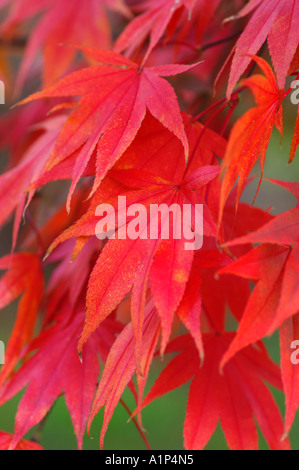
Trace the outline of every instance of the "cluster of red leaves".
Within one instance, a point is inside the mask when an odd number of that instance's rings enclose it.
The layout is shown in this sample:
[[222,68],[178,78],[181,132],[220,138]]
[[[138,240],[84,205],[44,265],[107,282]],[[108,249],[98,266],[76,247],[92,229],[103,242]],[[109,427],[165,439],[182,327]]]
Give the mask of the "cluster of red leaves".
[[[8,80],[10,57],[18,46],[26,47],[16,80],[10,86],[18,96],[24,86],[41,78],[43,90],[23,100],[22,105],[1,115],[0,147],[9,149],[9,165],[0,177],[1,227],[14,216],[11,254],[0,259],[0,308],[19,298],[16,321],[6,349],[6,360],[0,374],[0,406],[26,388],[17,412],[13,435],[0,432],[0,449],[39,450],[39,445],[22,440],[29,430],[43,421],[58,397],[64,394],[80,450],[85,432],[101,408],[105,407],[101,446],[111,417],[127,386],[137,403],[131,417],[142,434],[142,409],[161,396],[191,380],[184,431],[185,449],[204,449],[219,421],[230,449],[258,449],[257,422],[271,449],[289,449],[288,437],[299,403],[299,367],[292,364],[290,344],[299,337],[299,207],[275,215],[240,200],[259,157],[262,177],[268,146],[275,126],[283,136],[283,104],[289,100],[292,88],[286,90],[286,80],[299,74],[299,0],[125,0],[0,0],[0,78]],[[117,209],[118,196],[126,196],[127,206],[134,204],[204,205],[204,244],[200,251],[185,251],[185,239],[113,239],[101,242],[95,237],[98,205],[110,203]],[[146,397],[145,389],[152,362],[157,354],[170,354],[170,360]],[[261,339],[280,329],[281,368],[272,361]],[[268,385],[283,391],[286,398],[285,424]],[[253,96],[257,106],[237,112],[241,93]],[[299,117],[296,124],[288,163],[293,163],[299,141]],[[299,199],[299,184],[272,180]],[[237,323],[236,332],[227,332],[227,311]],[[266,39],[273,65],[262,57]],[[59,180],[71,180],[69,192]],[[242,75],[241,88],[234,89]],[[231,66],[227,77],[225,61]],[[55,182],[53,191],[45,185]]]

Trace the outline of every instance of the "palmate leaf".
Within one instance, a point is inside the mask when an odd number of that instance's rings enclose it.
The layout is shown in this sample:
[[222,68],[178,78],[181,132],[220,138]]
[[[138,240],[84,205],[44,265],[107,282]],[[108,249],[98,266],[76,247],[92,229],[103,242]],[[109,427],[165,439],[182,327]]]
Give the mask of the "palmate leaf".
[[[204,205],[204,235],[215,237],[217,232],[215,220],[204,200],[207,185],[218,176],[219,169],[218,165],[208,165],[214,158],[214,152],[222,156],[225,148],[225,141],[215,133],[187,119],[186,131],[190,142],[190,168],[186,171],[183,147],[177,145],[177,139],[167,130],[151,117],[147,117],[135,142],[119,162],[117,166],[103,182],[91,201],[90,210],[72,227],[60,236],[49,249],[49,253],[61,243],[74,237],[81,239],[94,237],[99,219],[96,215],[96,207],[104,202],[112,204],[116,211],[116,217],[118,221],[118,196],[126,196],[127,201],[123,211],[133,204],[142,203],[147,209],[152,204],[166,203],[170,206],[173,202],[177,202],[181,207],[187,203]],[[141,346],[141,330],[146,292],[150,281],[155,303],[162,321],[162,351],[168,342],[175,311],[182,298],[192,265],[193,253],[184,250],[185,240],[171,240],[162,242],[158,240],[129,240],[110,240],[103,250],[90,279],[87,298],[88,310],[86,325],[80,344],[80,349],[103,319],[110,314],[130,291],[132,287],[132,322],[137,341],[136,356],[140,356]],[[151,164],[149,158],[151,154],[156,161],[151,160],[158,173],[169,176],[170,180],[152,174],[147,171],[129,169],[134,162],[134,167],[147,168],[146,163]],[[157,138],[148,143],[146,156],[138,150],[147,132],[151,133],[156,132]]]
[[71,74],[52,87],[30,97],[25,100],[23,104],[37,99],[49,97],[59,97],[82,96],[78,104],[71,113],[59,136],[51,155],[47,163],[46,170],[50,170],[80,148],[73,171],[73,182],[69,195],[67,207],[70,208],[70,200],[76,186],[95,150],[97,151],[96,177],[94,183],[93,192],[99,187],[100,183],[106,174],[127,149],[134,139],[145,117],[147,109],[156,118],[181,141],[187,158],[189,151],[188,144],[175,92],[169,83],[161,78],[176,75],[184,72],[195,66],[169,65],[140,69],[138,65],[120,55],[107,51],[84,49],[86,53],[100,64]]
[[272,69],[264,59],[255,57],[254,59],[266,76],[259,75],[255,75],[243,81],[244,86],[248,86],[253,93],[258,106],[246,112],[236,123],[231,133],[223,166],[223,171],[225,171],[221,193],[220,220],[221,220],[225,204],[229,194],[238,178],[237,205],[240,199],[247,179],[260,155],[261,174],[261,180],[263,175],[265,160],[268,147],[274,126],[276,126],[282,135],[283,131],[282,114],[282,108],[283,92],[279,90]]
[[[31,450],[40,448],[23,439],[33,426],[41,426],[57,399],[64,395],[80,450],[87,425],[89,433],[95,416],[104,407],[100,447],[118,402],[129,411],[121,396],[128,386],[137,405],[131,417],[142,435],[146,423],[141,410],[153,400],[186,383],[191,383],[184,429],[185,449],[204,449],[220,421],[230,449],[258,449],[258,425],[271,449],[289,449],[288,436],[299,405],[299,370],[291,356],[298,337],[299,288],[299,206],[277,215],[240,201],[245,187],[254,179],[249,176],[260,156],[262,175],[267,149],[274,126],[283,135],[282,107],[296,95],[285,85],[299,74],[298,0],[160,0],[39,0],[0,0],[0,75],[10,96],[6,60],[13,63],[15,53],[25,49],[15,90],[27,83],[33,91],[41,71],[44,90],[22,101],[28,105],[1,114],[0,147],[5,153],[0,179],[1,225],[7,224],[1,236],[8,234],[11,215],[17,211],[13,231],[13,254],[0,258],[0,309],[15,301],[18,311],[0,374],[0,406],[22,391],[13,435],[0,431],[0,449]],[[193,209],[198,203],[203,205],[203,247],[197,251],[186,250],[187,234],[177,240],[171,233],[186,204]],[[170,234],[166,240],[160,228],[170,215],[163,216],[155,237],[145,233],[152,221],[151,208],[163,204],[178,204],[170,218]],[[272,362],[261,339],[280,330],[281,368]],[[226,62],[233,58],[226,98],[226,80],[219,82],[214,98],[212,92],[213,79],[235,40],[236,44]],[[146,398],[145,389],[153,359],[167,354],[169,360]],[[286,402],[285,425],[267,384],[284,391]],[[299,187],[294,174],[294,182],[270,180],[293,194],[299,201]],[[116,209],[116,226],[107,226],[115,214],[105,217],[98,206],[108,204]],[[267,39],[273,67],[263,58],[254,56]],[[291,164],[298,148],[298,118],[288,159]],[[248,89],[253,95],[257,105],[249,110],[247,101],[239,102]],[[187,76],[175,77],[192,69],[203,54],[204,63]],[[244,72],[249,72],[238,90],[232,91]],[[117,233],[115,239],[106,239],[108,228]],[[255,60],[262,73],[247,66]],[[232,15],[228,27],[221,20]],[[130,228],[130,235],[123,239],[124,229]],[[67,186],[62,180],[71,180],[69,195]],[[100,362],[106,363],[100,376]],[[188,226],[194,232],[194,219]],[[188,334],[179,337],[184,327]],[[131,21],[130,10],[136,15]]]
[[[285,322],[280,329],[281,368],[284,388],[286,406],[285,427],[286,435],[290,432],[299,404],[299,376],[298,365],[292,363],[291,359],[290,348],[293,342],[294,341],[298,341],[299,329],[299,314],[296,314]],[[298,273],[297,278],[298,280]]]
[[32,183],[38,178],[43,171],[52,149],[59,134],[61,126],[65,123],[66,116],[57,116],[49,119],[43,123],[36,127],[36,131],[42,132],[42,134],[29,148],[25,153],[18,165],[8,171],[3,173],[0,177],[0,196],[3,206],[0,216],[0,226],[6,221],[13,211],[16,212],[14,225],[13,242],[13,250],[15,247],[19,230],[25,208],[29,205],[34,195],[35,190],[27,191]]
[[283,422],[279,410],[271,393],[263,381],[266,381],[277,388],[282,389],[279,368],[271,360],[262,346],[249,347],[235,357],[224,369],[221,375],[219,371],[219,365],[222,357],[234,337],[234,333],[225,333],[221,335],[204,334],[204,344],[206,355],[203,367],[195,360],[196,352],[194,343],[189,336],[178,337],[166,348],[169,353],[180,352],[165,368],[144,400],[143,407],[147,406],[154,400],[181,386],[192,379],[190,389],[184,428],[185,448],[189,450],[201,450],[206,446],[220,421],[229,447],[233,450],[258,450],[258,437],[254,419],[255,417],[271,449],[276,450],[289,449],[288,439],[282,440],[283,428]]
[[42,0],[38,2],[31,0],[14,0],[9,2],[10,6],[7,18],[0,26],[0,33],[10,35],[12,30],[17,26],[41,14],[33,31],[30,35],[18,78],[18,87],[22,86],[30,71],[38,52],[43,48],[43,81],[45,86],[49,86],[67,72],[76,56],[76,51],[70,45],[80,45],[93,48],[100,47],[104,49],[109,47],[111,40],[111,30],[107,12],[107,8],[117,11],[127,16],[131,15],[123,0],[74,0],[63,2],[56,0]]
[[224,364],[240,350],[248,345],[253,343],[274,332],[275,330],[274,322],[277,321],[276,313],[278,309],[283,276],[285,265],[287,261],[290,249],[282,247],[267,245],[261,245],[227,267],[224,268],[219,272],[223,274],[227,273],[232,274],[250,279],[259,280],[248,302],[241,320],[236,337],[232,343],[223,360],[222,365]]
[[[100,444],[103,448],[104,439],[108,426],[117,405],[125,389],[130,382],[136,370],[134,331],[130,322],[118,337],[110,351],[105,367],[96,395],[88,423],[89,430],[96,415],[102,407],[105,407],[104,418],[101,434]],[[160,322],[155,308],[150,304],[148,304],[145,311],[145,315],[141,333],[142,333],[143,343],[142,353],[140,359],[140,365],[142,369],[142,375],[138,379],[139,392],[138,399],[138,408],[141,409],[142,398],[144,387],[146,383],[149,370],[154,354],[160,331]]]
[[[185,250],[186,239],[156,241],[140,237],[135,240],[128,239],[124,240],[120,239],[110,240],[103,251],[90,278],[87,296],[87,317],[85,327],[79,345],[79,351],[97,327],[113,310],[130,290],[132,286],[139,282],[141,277],[143,281],[139,288],[143,289],[143,285],[149,273],[152,294],[162,322],[162,351],[164,350],[168,341],[175,311],[182,298],[191,269],[194,252]],[[202,188],[219,175],[219,166],[203,167],[189,177],[192,182],[187,179],[182,181],[179,189],[174,188],[171,182],[163,181],[155,185],[149,185],[148,189],[143,189],[130,194],[126,206],[141,203],[147,208],[152,204],[167,204],[168,207],[177,202],[181,208],[189,201],[193,204],[205,203],[200,196],[191,196],[191,192],[194,187]],[[216,226],[206,206],[204,212],[204,227],[206,236],[216,236]],[[149,271],[143,272],[143,262],[148,266]],[[121,180],[126,183],[124,171]],[[139,316],[142,311],[135,311]],[[143,323],[137,320],[138,325]]]
[[39,256],[28,253],[20,253],[13,255],[9,255],[0,259],[0,270],[6,270],[0,281],[0,309],[10,304],[22,294],[19,304],[16,321],[8,343],[5,356],[5,365],[2,367],[0,375],[0,388],[14,370],[23,349],[31,340],[34,334],[38,314],[42,299],[44,286],[44,278],[41,264]]
[[2,387],[0,395],[0,404],[5,403],[26,386],[26,391],[20,403],[16,417],[14,435],[9,445],[9,449],[15,449],[25,434],[45,417],[58,397],[64,392],[66,402],[73,424],[78,443],[78,448],[81,449],[87,420],[89,415],[97,384],[99,373],[98,353],[104,362],[115,338],[115,333],[119,333],[121,326],[110,320],[99,328],[97,333],[84,350],[81,364],[77,351],[77,344],[82,328],[83,314],[74,316],[70,324],[64,324],[63,317],[55,325],[41,333],[30,345],[27,354],[37,350],[33,356],[28,359],[12,378]]
[[146,62],[154,48],[155,48],[168,29],[173,32],[178,25],[182,26],[194,19],[194,14],[201,21],[201,25],[197,24],[198,34],[205,21],[205,15],[210,19],[217,9],[220,2],[219,0],[210,0],[207,2],[204,0],[147,0],[141,6],[145,11],[132,20],[124,31],[116,41],[114,49],[117,53],[125,52],[127,56],[131,56],[134,51],[144,43],[149,35],[150,40],[146,52],[143,57],[143,65]]
[[250,0],[249,2],[240,13],[231,19],[242,17],[254,12],[247,26],[241,35],[237,43],[232,65],[227,95],[230,97],[233,90],[240,77],[245,71],[251,60],[249,56],[257,53],[267,38],[270,52],[275,70],[279,89],[284,89],[290,66],[297,49],[299,41],[299,32],[298,28],[299,20],[299,4],[298,0]]
[[247,278],[259,280],[248,303],[241,321],[236,338],[231,345],[223,360],[222,364],[226,363],[237,351],[267,335],[273,334],[287,319],[295,315],[299,311],[298,278],[298,243],[299,237],[298,230],[299,218],[298,220],[299,209],[294,209],[279,216],[254,233],[230,242],[228,246],[250,243],[263,243],[233,263],[219,271],[224,274],[228,273]]

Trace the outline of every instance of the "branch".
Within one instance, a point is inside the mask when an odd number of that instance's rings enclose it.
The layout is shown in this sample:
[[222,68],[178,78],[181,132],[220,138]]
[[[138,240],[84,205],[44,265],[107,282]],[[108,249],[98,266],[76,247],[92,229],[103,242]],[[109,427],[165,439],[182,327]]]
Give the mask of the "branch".
[[21,49],[25,48],[27,44],[27,39],[26,37],[22,37],[8,38],[0,37],[0,46],[7,47],[9,47]]

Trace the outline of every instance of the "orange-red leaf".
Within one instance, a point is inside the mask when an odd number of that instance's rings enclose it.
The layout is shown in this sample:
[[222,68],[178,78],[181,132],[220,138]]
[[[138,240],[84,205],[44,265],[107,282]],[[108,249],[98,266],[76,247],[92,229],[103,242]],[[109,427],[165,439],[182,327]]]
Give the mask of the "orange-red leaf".
[[16,321],[7,346],[5,357],[6,362],[1,371],[0,378],[0,387],[11,373],[19,360],[22,350],[31,340],[35,329],[38,313],[42,299],[44,284],[43,273],[40,259],[37,255],[33,255],[28,253],[22,253],[0,258],[0,270],[8,270],[1,279],[0,284],[0,308],[2,308],[10,303],[22,294],[19,304]]
[[266,76],[256,75],[244,81],[244,85],[249,87],[254,94],[258,106],[246,112],[236,123],[231,133],[224,161],[224,169],[225,173],[221,192],[220,219],[222,219],[224,207],[229,194],[238,178],[237,204],[239,203],[245,183],[260,155],[262,178],[267,150],[274,126],[275,124],[282,135],[282,93],[278,89],[274,75],[271,68],[266,61],[260,58],[254,58]]

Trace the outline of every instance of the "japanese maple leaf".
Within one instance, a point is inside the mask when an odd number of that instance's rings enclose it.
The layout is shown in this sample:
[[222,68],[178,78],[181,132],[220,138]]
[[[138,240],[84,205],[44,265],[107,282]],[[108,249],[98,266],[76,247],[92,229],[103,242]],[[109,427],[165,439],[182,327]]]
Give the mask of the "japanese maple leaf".
[[177,14],[182,14],[185,8],[191,16],[192,10],[199,0],[150,0],[144,3],[143,8],[146,9],[145,12],[133,19],[117,40],[115,46],[115,51],[119,53],[126,51],[129,57],[135,49],[143,43],[148,36],[150,36],[150,42],[143,60],[143,65],[152,51],[164,34],[173,17]]
[[290,252],[289,248],[267,245],[261,245],[220,271],[221,274],[232,274],[249,279],[259,280],[247,304],[239,326],[237,335],[226,353],[222,364],[224,364],[240,350],[246,346],[257,341],[273,332],[273,326],[275,319],[275,315],[279,305],[280,295],[282,284],[284,268]]
[[14,435],[10,444],[10,449],[15,449],[24,435],[44,418],[58,397],[64,392],[66,404],[70,413],[78,443],[79,450],[81,449],[86,424],[96,389],[99,373],[99,361],[97,356],[99,352],[102,360],[106,359],[109,350],[115,339],[115,333],[120,331],[119,326],[110,321],[100,327],[97,333],[84,350],[81,364],[77,351],[77,344],[82,328],[83,315],[77,315],[67,326],[61,321],[47,330],[41,333],[39,337],[35,339],[28,349],[27,353],[38,351],[29,358],[11,379],[1,390],[0,403],[2,404],[10,399],[27,385],[26,391],[19,405],[15,423]]
[[35,128],[43,133],[29,148],[25,153],[20,163],[10,170],[4,173],[0,177],[0,196],[3,206],[0,216],[0,227],[15,209],[16,212],[13,237],[13,249],[14,249],[24,210],[30,203],[34,195],[34,190],[27,192],[31,183],[37,179],[44,169],[46,163],[57,138],[61,127],[65,121],[66,117],[60,116],[59,117],[51,118]]
[[31,340],[35,330],[38,313],[42,299],[44,284],[41,262],[37,255],[26,253],[20,253],[13,255],[9,255],[0,259],[0,270],[7,270],[0,280],[0,308],[5,307],[16,299],[22,294],[19,304],[16,321],[8,343],[5,355],[5,364],[2,368],[0,375],[0,387],[11,373],[18,362],[22,350]]
[[[40,451],[44,450],[39,444],[25,440],[21,440],[15,449],[15,450],[20,451]],[[0,450],[9,450],[10,444],[13,437],[11,434],[0,431]]]
[[[184,126],[190,149],[190,160],[186,171],[183,147],[179,146],[177,139],[173,133],[169,131],[159,122],[148,113],[135,139],[128,149],[114,167],[115,170],[140,170],[147,173],[147,178],[151,174],[152,179],[148,180],[150,184],[165,181],[171,181],[176,185],[180,184],[185,173],[189,174],[202,166],[209,166],[215,164],[215,155],[223,158],[226,147],[226,141],[216,133],[197,122],[191,116],[183,115]],[[112,171],[103,181],[99,188],[91,199],[89,208],[86,214],[56,240],[47,251],[51,253],[58,244],[75,237],[90,237],[95,235],[95,226],[98,220],[94,214],[99,205],[114,199],[128,190],[125,182],[134,187],[134,175],[139,177],[134,189],[141,189],[145,187],[144,183],[140,185],[141,175],[136,171],[128,178],[129,173],[119,173]],[[70,168],[74,158],[74,154],[63,162],[42,175],[39,180],[32,187],[39,187],[58,177],[59,174],[63,176],[70,175]],[[215,192],[219,203],[219,186]],[[215,213],[216,218],[218,211],[218,203]],[[126,181],[121,179],[126,175]],[[155,174],[157,179],[152,180]],[[161,178],[159,182],[157,176]],[[147,151],[143,152],[145,147]]]
[[297,150],[299,143],[299,106],[298,108],[298,113],[295,125],[294,135],[293,136],[291,146],[290,158],[289,162],[291,163],[293,160],[297,151]]
[[[132,295],[132,310],[133,326],[137,336],[140,340],[140,330],[143,320],[144,297],[150,275],[152,288],[157,307],[162,319],[162,327],[164,335],[164,348],[168,340],[175,310],[182,297],[193,259],[193,252],[185,251],[185,239],[177,240],[143,239],[141,237],[134,240],[128,239],[120,239],[110,240],[103,250],[101,255],[90,278],[87,299],[88,310],[86,323],[80,344],[80,349],[96,328],[118,305],[134,285]],[[185,182],[181,184],[181,189],[174,189],[173,183],[154,178],[149,173],[140,173],[143,188],[126,193],[127,204],[122,210],[127,210],[131,205],[141,203],[147,208],[152,204],[163,203],[171,204],[177,201],[181,205],[185,203],[204,203],[201,195],[194,196],[193,189],[198,183],[198,188],[206,184],[218,175],[219,167],[203,167],[190,175]],[[74,226],[57,239],[50,251],[61,242],[73,237],[87,237],[94,236],[98,219],[93,210]],[[204,223],[206,236],[216,236],[216,225],[206,207]],[[121,171],[121,181],[125,184],[131,180],[138,186],[138,172],[133,170]],[[110,202],[117,207],[118,196]],[[105,269],[105,277],[101,274]]]
[[290,432],[299,404],[299,376],[298,365],[292,363],[291,359],[292,349],[292,345],[294,341],[298,341],[299,335],[299,314],[296,314],[285,322],[280,329],[281,366],[284,391],[286,398],[286,406],[285,427],[286,435]]
[[[215,236],[217,211],[214,218],[204,200],[208,183],[216,177],[220,168],[211,164],[215,159],[215,154],[222,156],[225,150],[225,140],[212,131],[195,122],[186,115],[184,119],[190,147],[190,159],[186,170],[183,147],[179,146],[176,137],[148,114],[134,142],[119,161],[116,168],[103,181],[99,189],[92,198],[88,212],[74,225],[57,238],[48,251],[50,253],[61,243],[75,237],[81,242],[95,236],[96,228],[99,219],[96,215],[96,209],[100,204],[110,203],[117,208],[118,196],[125,195],[127,199],[127,205],[124,209],[135,203],[141,203],[148,207],[152,203],[158,203],[176,201],[189,204],[204,203],[204,232],[206,236]],[[87,322],[85,340],[101,320],[112,311],[131,289],[138,269],[140,273],[132,292],[132,308],[133,326],[137,336],[137,350],[140,349],[140,332],[143,316],[144,296],[150,275],[159,312],[163,316],[164,344],[167,340],[174,312],[182,296],[187,280],[192,254],[183,252],[184,245],[183,240],[164,241],[162,247],[159,240],[110,240],[103,251],[90,282],[89,299],[90,311],[90,321]],[[110,267],[102,277],[101,271],[107,262]],[[153,257],[157,250],[155,266],[150,274]],[[155,176],[149,173],[150,169],[162,176]],[[98,279],[105,280],[99,290]],[[181,274],[173,277],[173,273],[181,270]],[[146,154],[139,149],[147,148]],[[172,267],[170,260],[175,259]],[[164,277],[160,276],[163,269]],[[113,297],[108,293],[113,291]]]
[[294,57],[299,41],[299,4],[298,0],[250,0],[249,2],[239,14],[231,19],[243,17],[254,11],[251,19],[239,39],[237,43],[232,65],[231,72],[227,94],[230,97],[233,90],[240,77],[246,69],[252,59],[247,55],[253,55],[257,53],[267,38],[270,52],[277,78],[279,89],[284,89],[285,83],[293,57]]
[[[286,435],[290,432],[299,404],[299,379],[298,366],[293,364],[290,359],[290,346],[293,342],[298,340],[299,334],[299,318],[296,312],[299,311],[299,297],[297,285],[298,273],[298,242],[294,248],[288,262],[288,275],[285,280],[284,285],[284,289],[281,297],[280,304],[282,313],[286,318],[289,314],[294,315],[285,322],[280,329],[281,366],[284,391],[286,398],[286,406],[285,427]],[[280,186],[288,190],[299,200],[299,183],[291,182],[286,182],[275,180],[270,180],[271,182]]]
[[189,394],[184,429],[185,448],[189,450],[201,450],[207,445],[220,421],[229,448],[233,450],[258,450],[258,437],[255,420],[258,424],[272,450],[290,449],[288,439],[280,440],[283,433],[283,422],[277,405],[265,381],[278,388],[282,388],[279,368],[271,360],[262,345],[250,346],[236,356],[224,369],[221,375],[219,371],[219,365],[222,357],[234,337],[234,333],[225,333],[221,335],[204,334],[205,361],[202,367],[196,357],[196,350],[193,342],[189,336],[178,337],[167,348],[168,352],[180,352],[164,369],[144,401],[143,406],[147,406],[154,400],[181,386],[192,379]]
[[79,44],[86,47],[94,47],[109,48],[111,37],[110,25],[107,14],[107,7],[129,16],[129,11],[122,0],[74,0],[63,2],[56,0],[44,0],[37,2],[33,0],[12,0],[7,18],[2,25],[0,31],[10,33],[14,27],[38,15],[42,14],[30,35],[18,78],[18,85],[22,86],[40,49],[43,49],[43,57],[44,61],[43,78],[44,85],[48,86],[64,75],[67,71],[76,55],[76,49],[64,45],[68,44],[75,45]]
[[220,216],[220,221],[222,218],[224,207],[229,194],[235,183],[238,177],[237,205],[238,205],[245,183],[249,175],[260,156],[262,178],[267,150],[274,126],[276,126],[282,136],[283,131],[282,114],[282,108],[283,92],[278,89],[274,75],[270,66],[263,59],[255,57],[255,60],[266,76],[258,75],[252,76],[243,82],[244,86],[248,86],[253,93],[258,106],[246,112],[236,123],[231,133],[223,166],[225,171],[221,193]]
[[[135,340],[132,325],[130,322],[118,337],[111,349],[108,357],[105,366],[92,408],[88,423],[88,429],[90,430],[91,424],[101,408],[105,406],[104,419],[101,432],[100,446],[103,448],[105,434],[115,409],[125,389],[130,382],[136,370],[135,351]],[[146,308],[144,322],[142,326],[143,347],[141,361],[143,375],[138,377],[139,393],[139,406],[141,406],[142,396],[157,343],[160,329],[160,321],[155,309],[152,305],[148,304]]]
[[74,152],[80,149],[73,172],[73,183],[69,195],[68,208],[71,196],[91,157],[92,153],[96,148],[98,156],[95,181],[93,191],[97,189],[103,178],[134,140],[148,109],[153,116],[162,122],[164,126],[174,133],[184,146],[186,159],[188,155],[188,144],[181,117],[175,93],[170,84],[160,77],[175,75],[189,70],[192,66],[168,65],[140,69],[137,64],[115,53],[104,51],[95,51],[88,49],[83,50],[101,64],[71,74],[52,87],[45,90],[26,99],[23,103],[46,97],[82,96],[78,104],[71,113],[59,136],[51,156],[47,164],[46,170],[51,169]]
[[224,358],[222,364],[226,363],[239,350],[267,335],[273,334],[286,320],[296,314],[299,308],[298,273],[299,234],[298,230],[299,222],[299,209],[293,209],[277,217],[256,232],[233,241],[227,245],[232,246],[248,243],[264,243],[220,271],[223,274],[227,273],[251,279],[259,280],[250,298],[245,310],[236,336]]
[[[230,256],[220,253],[216,246],[206,251],[202,250],[196,253],[194,264],[198,271],[197,278],[201,278],[200,289],[196,286],[200,283],[196,281],[190,287],[190,297],[185,301],[188,306],[192,305],[192,296],[200,297],[202,302],[202,316],[204,324],[208,323],[210,331],[226,331],[227,310],[240,322],[251,293],[250,282],[246,279],[231,275],[219,276],[218,272],[220,268],[231,264],[231,257],[238,258],[245,254],[252,248],[252,244],[245,244],[243,245],[237,245],[230,248]],[[224,240],[229,240],[240,237],[257,230],[273,219],[273,215],[244,203],[240,203],[238,207],[237,214],[235,208],[235,189],[229,197],[228,203],[225,208],[222,226]],[[217,213],[219,205],[219,197],[221,181],[215,180],[209,185],[209,197],[208,202],[210,209],[215,205],[214,213]],[[198,343],[198,337],[196,338],[194,334],[196,330],[193,328],[189,331]]]
[[289,182],[271,179],[267,179],[272,183],[278,185],[292,193],[299,202],[299,183],[295,182]]
[[[170,240],[161,240],[160,232],[158,238],[152,239],[143,239],[142,235],[136,239],[122,239],[120,235],[109,241],[103,250],[90,278],[87,296],[87,315],[85,327],[79,345],[79,351],[97,327],[112,311],[132,288],[132,319],[137,338],[140,338],[140,329],[143,319],[143,313],[144,298],[149,278],[154,301],[161,319],[162,335],[162,352],[168,341],[175,312],[184,292],[191,268],[194,252],[185,250],[186,238],[175,240],[170,236]],[[193,192],[195,188],[199,190],[205,186],[219,174],[219,166],[200,168],[183,180],[178,188],[173,188],[173,183],[153,178],[149,175],[141,173],[142,189],[128,193],[127,204],[125,210],[133,204],[143,204],[147,209],[152,204],[165,204],[169,207],[175,202],[183,209],[184,203],[193,206],[200,203],[204,205],[204,232],[206,236],[216,236],[215,223],[201,195]],[[134,182],[138,184],[138,172],[134,170],[132,175]],[[126,183],[126,170],[121,175],[121,181]],[[131,171],[127,170],[129,179]]]
[[53,273],[48,283],[45,295],[46,297],[46,314],[43,322],[43,326],[48,325],[56,318],[58,311],[65,310],[69,310],[71,314],[74,310],[85,302],[86,290],[87,281],[90,275],[91,265],[90,261],[101,246],[101,242],[96,239],[89,239],[83,248],[75,259],[70,264],[70,259],[75,247],[75,241],[71,240],[61,245],[47,260],[47,264],[55,264],[56,268]]
[[0,136],[0,149],[9,149],[10,155],[9,164],[10,162],[11,167],[19,163],[29,146],[34,140],[35,132],[39,132],[38,127],[45,119],[45,117],[49,111],[56,103],[51,100],[50,102],[40,101],[33,102],[26,107],[20,108],[22,107],[15,108],[8,113],[1,115],[0,120],[1,131]]

